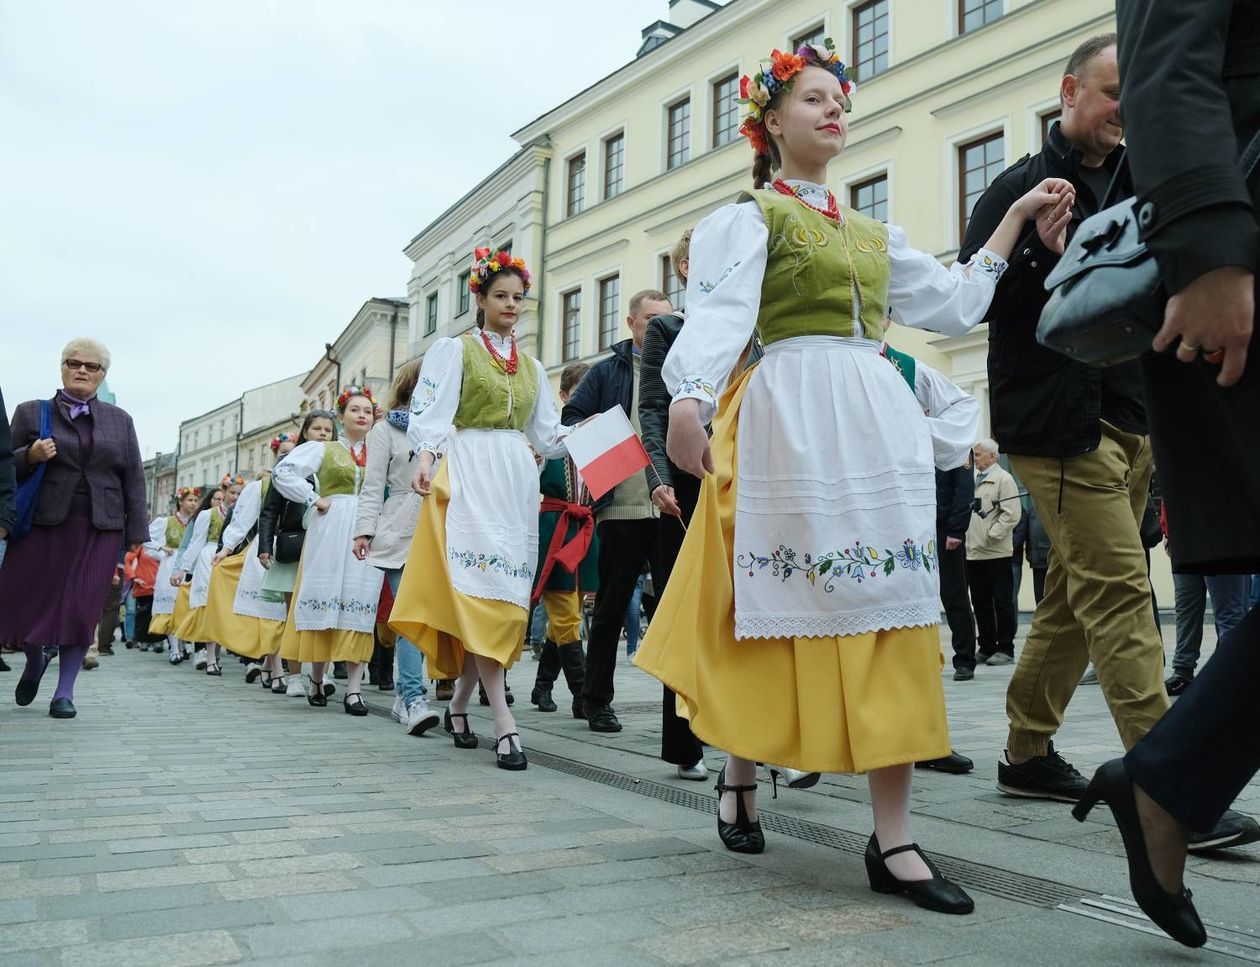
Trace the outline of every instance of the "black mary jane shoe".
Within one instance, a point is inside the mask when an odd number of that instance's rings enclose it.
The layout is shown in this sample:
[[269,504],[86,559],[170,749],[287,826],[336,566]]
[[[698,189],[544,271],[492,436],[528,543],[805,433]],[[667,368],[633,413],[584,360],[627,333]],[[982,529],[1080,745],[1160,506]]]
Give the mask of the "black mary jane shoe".
[[[864,858],[871,889],[875,892],[883,894],[904,894],[920,907],[937,912],[960,915],[973,913],[975,901],[958,886],[943,876],[917,844],[903,845],[881,852],[876,836],[872,834],[868,842]],[[889,871],[885,862],[887,858],[905,852],[916,852],[933,875],[929,880],[904,881],[898,878]]]
[[270,690],[274,679],[272,675],[268,672],[264,671],[261,677],[261,685],[264,690]]
[[1152,921],[1171,937],[1187,947],[1200,947],[1206,943],[1207,935],[1192,901],[1192,893],[1183,887],[1178,893],[1168,893],[1159,884],[1153,873],[1133,791],[1134,786],[1121,759],[1113,759],[1101,765],[1095,773],[1082,797],[1072,811],[1073,817],[1084,823],[1092,808],[1101,801],[1108,806],[1121,833],[1128,861],[1130,884],[1136,902]]
[[67,698],[54,698],[50,704],[49,713],[50,717],[61,719],[70,719],[76,717],[77,711],[71,700]]
[[[759,821],[750,821],[742,795],[745,792],[755,792],[757,788],[756,784],[735,786],[725,784],[725,766],[723,766],[715,787],[719,794],[718,830],[720,839],[727,849],[734,852],[750,854],[761,854],[765,847],[764,835]],[[736,820],[732,823],[722,821],[720,813],[720,799],[725,792],[734,792],[736,797]]]
[[[527,769],[528,761],[520,745],[520,738],[519,733],[511,732],[499,737],[496,741],[496,764],[498,768],[513,771],[521,771]],[[508,750],[505,754],[498,751],[499,744],[505,741],[508,743]]]
[[[448,708],[444,714],[444,728],[452,737],[456,748],[465,749],[477,749],[479,744],[477,736],[471,730],[466,713],[451,713]],[[455,731],[453,725],[453,719],[463,719],[464,730],[460,732]]]
[[348,714],[356,716],[364,716],[368,715],[368,709],[362,697],[361,693],[356,692],[354,693],[347,693],[343,699],[343,710]]
[[205,672],[206,676],[217,677],[222,677],[222,670],[218,663],[212,663],[207,665]]
[[283,676],[274,676],[271,681],[269,689],[272,694],[283,695],[287,694],[287,679]]
[[312,689],[307,692],[307,700],[309,705],[313,707],[327,707],[327,698],[320,683],[312,682]]

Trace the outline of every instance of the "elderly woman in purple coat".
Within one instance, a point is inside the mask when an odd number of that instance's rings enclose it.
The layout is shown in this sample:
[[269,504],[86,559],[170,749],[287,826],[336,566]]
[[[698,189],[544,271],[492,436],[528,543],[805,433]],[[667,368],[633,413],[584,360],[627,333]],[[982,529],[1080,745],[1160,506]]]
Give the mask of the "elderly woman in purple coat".
[[107,348],[92,339],[75,339],[61,353],[62,386],[51,400],[51,434],[41,438],[41,400],[28,401],[16,406],[11,423],[13,454],[18,485],[46,463],[35,506],[32,530],[9,547],[0,574],[0,644],[19,646],[25,651],[26,666],[14,693],[18,706],[28,706],[36,698],[47,662],[46,647],[59,648],[59,681],[48,711],[53,718],[74,718],[73,685],[89,646],[123,546],[138,546],[148,539],[146,496],[141,456],[133,423],[127,412],[96,397],[111,362]]

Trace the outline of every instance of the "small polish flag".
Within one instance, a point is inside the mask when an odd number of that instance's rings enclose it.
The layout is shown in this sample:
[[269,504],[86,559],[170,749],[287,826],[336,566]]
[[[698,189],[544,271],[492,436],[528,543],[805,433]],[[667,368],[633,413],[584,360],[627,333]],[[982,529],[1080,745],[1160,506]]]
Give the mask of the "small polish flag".
[[565,444],[593,498],[597,500],[650,463],[649,457],[621,406],[615,406],[572,432],[565,440]]

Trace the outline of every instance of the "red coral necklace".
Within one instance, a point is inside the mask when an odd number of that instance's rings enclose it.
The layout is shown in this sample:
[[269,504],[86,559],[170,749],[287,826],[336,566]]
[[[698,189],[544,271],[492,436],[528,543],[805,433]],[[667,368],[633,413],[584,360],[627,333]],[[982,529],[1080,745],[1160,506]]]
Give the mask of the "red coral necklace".
[[825,210],[811,203],[801,196],[798,191],[781,179],[776,179],[772,184],[774,190],[784,195],[794,198],[807,207],[838,223],[842,220],[838,203],[833,193],[828,189],[827,194],[828,204]]
[[513,335],[511,338],[511,351],[509,357],[505,359],[496,349],[483,329],[480,334],[482,342],[497,366],[508,375],[513,375],[518,372],[519,360],[517,346]]

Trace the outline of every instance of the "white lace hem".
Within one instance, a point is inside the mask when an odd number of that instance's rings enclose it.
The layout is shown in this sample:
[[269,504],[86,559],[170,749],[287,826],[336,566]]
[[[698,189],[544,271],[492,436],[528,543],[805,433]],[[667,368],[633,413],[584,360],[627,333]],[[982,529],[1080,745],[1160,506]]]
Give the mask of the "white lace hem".
[[849,636],[895,629],[938,625],[940,620],[940,605],[937,599],[925,599],[893,607],[884,607],[845,612],[817,613],[735,613],[735,636],[737,640],[762,638],[800,638]]
[[451,584],[453,588],[466,596],[486,600],[502,601],[519,607],[523,610],[529,610],[529,598],[528,594],[523,601],[519,595],[496,586],[479,584],[474,587],[452,578]]

